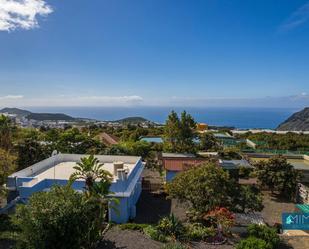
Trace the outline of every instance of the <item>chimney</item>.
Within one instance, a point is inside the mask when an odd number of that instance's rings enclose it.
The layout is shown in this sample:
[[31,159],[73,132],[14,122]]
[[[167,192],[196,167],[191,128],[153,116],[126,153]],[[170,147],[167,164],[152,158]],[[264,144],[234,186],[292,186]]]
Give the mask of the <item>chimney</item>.
[[124,163],[120,161],[116,162],[113,163],[114,167],[114,176],[118,176],[118,171],[117,173],[118,169],[123,169],[124,167]]
[[118,180],[123,181],[125,181],[127,178],[126,170],[124,169],[117,169],[117,176]]

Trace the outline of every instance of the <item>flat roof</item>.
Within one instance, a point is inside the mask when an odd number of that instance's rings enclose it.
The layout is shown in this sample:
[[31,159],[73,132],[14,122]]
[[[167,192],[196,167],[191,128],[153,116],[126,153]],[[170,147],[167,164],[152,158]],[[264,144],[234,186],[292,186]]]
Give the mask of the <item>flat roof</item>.
[[160,137],[152,136],[154,137],[143,137],[139,140],[149,142],[159,143],[163,143],[163,139]]
[[215,136],[213,137],[220,138],[234,139],[234,137],[226,133],[214,133],[213,135]]
[[[36,177],[40,181],[46,179],[51,179],[68,180],[72,174],[77,171],[73,168],[78,163],[74,162],[63,162],[56,164],[56,165],[41,171],[35,173],[30,177]],[[113,163],[104,163],[103,165],[103,169],[108,171],[110,173],[115,177]],[[128,169],[129,173],[134,168],[135,164],[129,163],[124,163],[124,169]]]
[[[46,159],[37,163],[17,172],[16,172],[9,176],[10,178],[19,177],[19,178],[26,177],[32,177],[39,178],[40,180],[48,178],[53,179],[69,179],[70,175],[75,171],[73,167],[75,166],[77,162],[80,162],[81,158],[88,156],[89,155],[69,154],[62,154],[60,153]],[[102,155],[95,155],[99,162],[103,164],[103,169],[107,170],[112,174],[114,174],[114,166],[113,166],[115,162],[121,162],[124,164],[124,168],[129,170],[128,175],[130,173],[137,163],[142,158],[135,156],[124,156]]]
[[252,164],[251,166],[250,164],[247,160],[243,159],[237,160],[225,160],[219,159],[219,161],[220,165],[224,168],[238,168],[240,167],[253,168]]
[[[304,159],[291,158],[287,158],[287,162],[291,164],[295,169],[300,170],[309,170],[309,161]],[[270,157],[260,157],[250,156],[251,160],[255,161],[253,162],[258,162],[264,160],[266,161],[270,159]]]

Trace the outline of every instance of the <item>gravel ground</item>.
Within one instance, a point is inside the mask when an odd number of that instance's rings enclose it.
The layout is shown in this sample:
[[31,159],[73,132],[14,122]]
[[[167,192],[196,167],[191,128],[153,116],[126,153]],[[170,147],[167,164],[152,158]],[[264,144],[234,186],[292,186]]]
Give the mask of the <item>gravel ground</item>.
[[286,235],[283,239],[288,245],[292,246],[293,249],[304,249],[309,248],[309,237],[286,237]]
[[[122,230],[115,226],[108,230],[104,237],[104,240],[97,249],[154,249],[158,249],[162,248],[164,244],[153,240],[149,238],[143,234],[137,231],[127,230]],[[234,248],[236,240],[232,239],[222,245],[213,246],[215,245],[209,245],[205,243],[194,243],[188,244],[188,248],[197,249],[230,249]]]
[[159,249],[164,245],[161,243],[153,240],[147,237],[143,234],[137,231],[126,230],[122,230],[116,227],[113,227],[109,230],[108,230],[104,237],[104,241],[102,242],[98,248],[99,249],[154,249]]
[[[264,202],[263,200],[264,208],[262,214],[265,220],[265,222],[269,224],[269,225],[273,225],[275,223],[282,223],[281,218],[281,214],[284,212],[294,212],[296,211],[295,206],[295,204],[289,201],[285,200],[281,198],[278,198],[270,193],[269,191],[263,191],[263,195]],[[286,243],[288,245],[294,248],[295,249],[302,249],[309,248],[309,237],[301,236],[284,236],[283,234],[282,238]],[[289,248],[283,246],[279,249],[284,248]]]
[[268,225],[272,225],[275,223],[281,223],[281,216],[283,212],[294,212],[295,210],[295,204],[289,201],[282,199],[283,198],[278,198],[270,193],[270,191],[263,191],[263,200],[264,208],[262,211],[262,215],[266,223],[270,224]]
[[228,240],[225,244],[219,245],[210,245],[202,242],[195,243],[191,243],[189,248],[196,249],[231,249],[235,248],[236,241],[232,240]]

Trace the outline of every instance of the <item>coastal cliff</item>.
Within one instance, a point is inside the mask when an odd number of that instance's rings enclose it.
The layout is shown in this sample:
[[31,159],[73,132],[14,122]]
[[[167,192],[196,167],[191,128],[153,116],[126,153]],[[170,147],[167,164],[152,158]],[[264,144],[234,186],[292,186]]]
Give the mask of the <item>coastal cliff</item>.
[[277,130],[294,131],[309,131],[309,107],[307,107],[302,110],[302,111],[297,112],[290,116],[287,120],[280,124],[277,128]]

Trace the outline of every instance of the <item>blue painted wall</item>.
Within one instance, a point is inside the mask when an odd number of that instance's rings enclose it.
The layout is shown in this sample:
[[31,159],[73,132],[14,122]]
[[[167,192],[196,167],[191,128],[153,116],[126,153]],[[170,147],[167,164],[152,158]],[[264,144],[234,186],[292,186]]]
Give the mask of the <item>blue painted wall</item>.
[[179,171],[171,171],[167,170],[166,173],[166,182],[168,182],[172,181],[178,172]]
[[[136,204],[140,196],[142,189],[141,178],[141,174],[144,166],[140,159],[126,180],[118,180],[111,185],[110,190],[117,199],[119,199],[119,205],[116,206],[115,203],[110,203],[109,214],[109,220],[116,223],[124,223],[131,219],[135,218],[136,210]],[[24,178],[17,178],[17,191],[19,192],[19,196],[26,201],[33,193],[49,189],[54,185],[58,185],[63,186],[67,184],[69,180],[63,180],[45,179],[37,183],[30,187],[26,187],[22,186],[22,182],[28,182],[35,178],[32,177],[28,177]],[[75,181],[72,186],[75,190],[83,191],[85,186],[85,181]],[[15,178],[8,178],[8,186],[11,187],[15,186]]]

